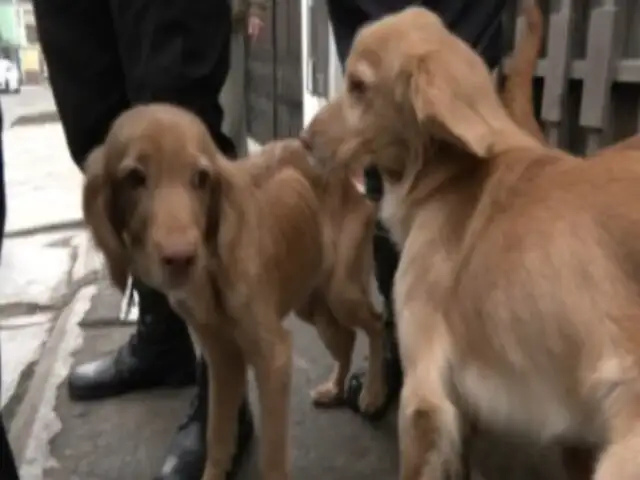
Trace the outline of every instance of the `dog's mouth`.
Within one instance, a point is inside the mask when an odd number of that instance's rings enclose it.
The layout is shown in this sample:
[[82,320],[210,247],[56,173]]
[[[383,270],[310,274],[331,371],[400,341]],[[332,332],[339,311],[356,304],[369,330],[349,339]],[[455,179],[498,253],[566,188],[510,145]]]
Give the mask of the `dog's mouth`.
[[164,259],[161,265],[161,270],[162,282],[165,288],[169,290],[178,290],[187,286],[195,275],[197,265],[197,261],[196,257],[186,259],[181,259],[180,261],[168,262]]
[[313,145],[309,137],[303,130],[298,137],[298,139],[304,150],[307,154],[307,159],[310,165],[315,168],[321,168],[322,166],[321,162],[319,162],[317,157],[314,153]]

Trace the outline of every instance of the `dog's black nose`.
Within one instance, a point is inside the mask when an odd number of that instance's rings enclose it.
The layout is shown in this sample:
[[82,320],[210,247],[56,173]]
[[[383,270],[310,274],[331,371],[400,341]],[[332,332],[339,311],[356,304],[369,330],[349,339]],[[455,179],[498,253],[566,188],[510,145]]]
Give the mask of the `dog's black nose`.
[[163,264],[169,268],[188,268],[192,266],[195,260],[195,255],[188,253],[189,254],[171,255],[166,255],[162,257]]
[[163,266],[172,272],[179,273],[184,273],[190,269],[194,265],[196,257],[195,250],[191,248],[171,248],[173,249],[168,249],[162,252],[161,259]]

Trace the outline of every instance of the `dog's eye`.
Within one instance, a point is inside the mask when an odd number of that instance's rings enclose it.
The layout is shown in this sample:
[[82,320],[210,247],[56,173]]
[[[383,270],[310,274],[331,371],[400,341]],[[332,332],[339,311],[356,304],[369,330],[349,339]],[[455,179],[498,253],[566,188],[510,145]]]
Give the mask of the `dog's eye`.
[[354,76],[349,76],[347,84],[347,89],[350,94],[357,95],[362,95],[366,92],[367,88],[365,81],[358,77]]
[[145,173],[140,167],[134,167],[126,171],[122,178],[123,182],[132,189],[137,189],[144,188],[146,184],[146,177]]
[[191,182],[193,187],[198,190],[203,190],[208,186],[210,178],[209,172],[202,168],[200,168],[194,172],[192,176]]

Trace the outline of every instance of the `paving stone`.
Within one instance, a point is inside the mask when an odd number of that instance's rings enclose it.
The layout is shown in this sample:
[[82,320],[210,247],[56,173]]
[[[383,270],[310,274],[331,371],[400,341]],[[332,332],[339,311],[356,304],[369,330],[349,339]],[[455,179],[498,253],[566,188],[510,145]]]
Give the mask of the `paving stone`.
[[15,391],[21,375],[28,366],[37,359],[50,330],[51,314],[47,313],[21,316],[3,320],[0,324],[0,347],[2,351],[1,364],[2,371],[1,398],[0,408],[4,407]]

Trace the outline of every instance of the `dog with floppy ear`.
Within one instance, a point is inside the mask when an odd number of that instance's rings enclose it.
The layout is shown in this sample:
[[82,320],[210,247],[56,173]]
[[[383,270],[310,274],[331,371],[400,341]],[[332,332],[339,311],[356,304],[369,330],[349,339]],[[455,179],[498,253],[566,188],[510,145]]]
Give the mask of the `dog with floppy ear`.
[[186,321],[209,363],[209,418],[207,434],[209,448],[204,480],[225,480],[234,454],[235,418],[245,392],[246,370],[250,367],[256,371],[262,424],[262,479],[271,480],[289,479],[287,419],[291,370],[291,344],[288,331],[280,323],[294,309],[305,320],[313,323],[337,364],[332,377],[313,392],[315,403],[328,407],[340,401],[351,362],[356,327],[365,330],[370,342],[369,375],[359,403],[364,413],[374,414],[386,400],[383,370],[382,322],[367,296],[372,262],[369,246],[374,222],[374,208],[352,186],[348,175],[318,175],[310,166],[310,157],[298,139],[273,142],[256,155],[238,162],[230,162],[217,150],[204,125],[195,116],[174,106],[158,104],[132,108],[115,121],[104,143],[88,159],[84,198],[85,217],[98,246],[105,254],[114,282],[121,286],[129,270],[150,285],[166,293],[174,307]]
[[261,459],[262,479],[275,480],[289,479],[288,442],[288,416],[291,357],[290,335],[280,322],[287,313],[302,304],[316,286],[323,265],[318,203],[314,190],[301,173],[290,167],[278,169],[256,186],[250,172],[224,158],[213,143],[204,124],[192,114],[170,105],[151,105],[132,108],[115,121],[103,145],[89,159],[85,189],[85,213],[93,235],[106,256],[116,283],[128,269],[143,281],[167,294],[172,304],[192,329],[210,367],[207,438],[209,446],[204,480],[226,480],[234,454],[237,413],[245,393],[247,367],[254,368],[259,392],[262,440]]
[[[361,29],[346,65],[346,92],[319,114],[305,134],[305,141],[324,170],[339,162],[352,165],[372,163],[380,169],[385,185],[381,213],[402,253],[394,287],[400,349],[405,375],[400,409],[401,479],[408,480],[459,478],[463,414],[490,428],[515,432],[546,443],[595,448],[599,451],[593,477],[598,480],[629,480],[640,478],[640,461],[636,454],[640,441],[640,299],[639,251],[640,217],[631,206],[640,202],[638,153],[620,150],[615,161],[586,162],[543,144],[513,123],[502,104],[484,62],[430,11],[412,7]],[[330,129],[342,122],[341,132]]]

